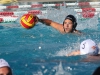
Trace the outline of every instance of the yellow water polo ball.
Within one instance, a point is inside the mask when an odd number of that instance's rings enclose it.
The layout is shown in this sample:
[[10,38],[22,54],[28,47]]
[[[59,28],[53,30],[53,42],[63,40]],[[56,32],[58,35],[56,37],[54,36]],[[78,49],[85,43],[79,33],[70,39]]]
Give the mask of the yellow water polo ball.
[[27,29],[33,28],[35,25],[35,19],[36,19],[34,15],[32,14],[25,14],[20,18],[20,22],[21,26]]

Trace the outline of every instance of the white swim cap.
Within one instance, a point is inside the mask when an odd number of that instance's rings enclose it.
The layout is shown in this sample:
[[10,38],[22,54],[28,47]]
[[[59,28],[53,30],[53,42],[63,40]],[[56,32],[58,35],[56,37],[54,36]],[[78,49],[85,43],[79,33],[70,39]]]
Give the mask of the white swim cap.
[[0,59],[0,68],[5,67],[10,67],[8,63],[8,62],[3,59]]
[[82,55],[86,54],[93,55],[98,55],[99,49],[97,45],[93,40],[89,39],[88,39],[86,40],[85,40],[81,43],[80,48],[80,54]]

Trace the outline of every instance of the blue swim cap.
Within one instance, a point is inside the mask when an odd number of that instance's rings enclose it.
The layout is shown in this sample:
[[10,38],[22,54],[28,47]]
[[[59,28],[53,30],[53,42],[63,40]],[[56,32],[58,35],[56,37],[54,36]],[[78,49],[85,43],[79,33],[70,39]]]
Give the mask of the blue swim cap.
[[[72,15],[68,15],[68,17],[67,15],[64,21],[65,21],[67,19],[71,20],[73,23],[73,27],[74,31],[77,25],[76,18]],[[63,21],[63,26],[64,24],[64,23]]]

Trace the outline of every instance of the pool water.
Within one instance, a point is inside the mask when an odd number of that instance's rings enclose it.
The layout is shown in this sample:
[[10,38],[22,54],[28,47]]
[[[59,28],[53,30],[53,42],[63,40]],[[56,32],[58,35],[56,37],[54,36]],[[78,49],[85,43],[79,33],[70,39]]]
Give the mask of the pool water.
[[[12,69],[13,73],[13,75],[91,75],[98,66],[100,66],[100,61],[92,62],[85,62],[81,60],[86,56],[73,56],[67,57],[66,54],[74,50],[78,50],[81,42],[86,39],[92,39],[96,41],[100,48],[100,28],[99,19],[96,15],[94,18],[87,20],[78,20],[78,24],[77,29],[84,33],[82,35],[72,34],[71,33],[67,34],[62,34],[56,30],[49,26],[45,26],[44,24],[38,23],[37,23],[35,27],[31,29],[26,29],[22,28],[18,22],[14,23],[1,23],[0,26],[0,58],[3,58],[8,61]],[[48,18],[58,21],[59,21],[61,24],[63,19],[64,19],[64,15],[63,16],[58,16],[58,12],[57,15],[53,17],[54,16],[47,15]],[[56,12],[53,11],[52,13],[56,13]],[[58,19],[56,20],[55,18],[56,18]],[[59,14],[61,15],[62,13]]]

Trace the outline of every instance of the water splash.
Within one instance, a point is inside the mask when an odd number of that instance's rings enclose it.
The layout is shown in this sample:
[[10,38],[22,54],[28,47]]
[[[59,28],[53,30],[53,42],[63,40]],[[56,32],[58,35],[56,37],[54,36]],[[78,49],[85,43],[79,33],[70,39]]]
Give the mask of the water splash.
[[39,72],[36,74],[33,73],[33,75],[43,75],[41,71],[37,71]]
[[66,71],[64,71],[61,61],[57,68],[56,73],[55,75],[72,75],[68,72]]
[[86,29],[90,29],[97,30],[98,26],[96,25],[99,23],[98,20],[99,16],[98,15],[100,14],[95,15],[93,18],[82,18],[82,16],[78,17],[78,22],[77,29],[83,30]]
[[[44,15],[49,19],[50,19],[59,23],[63,23],[64,18],[68,15],[70,14],[75,15],[77,14],[75,10],[74,12],[74,8],[70,7],[68,7],[66,8],[65,2],[63,6],[61,5],[60,4],[60,8],[57,9],[57,8],[48,7],[46,10],[47,10],[47,15]],[[56,14],[56,15],[55,16],[55,14]]]
[[59,56],[67,56],[67,54],[75,50],[79,50],[80,43],[78,42],[81,40],[77,41],[77,43],[72,43],[71,46],[67,46],[66,44],[66,47],[55,53],[57,54],[54,55]]

